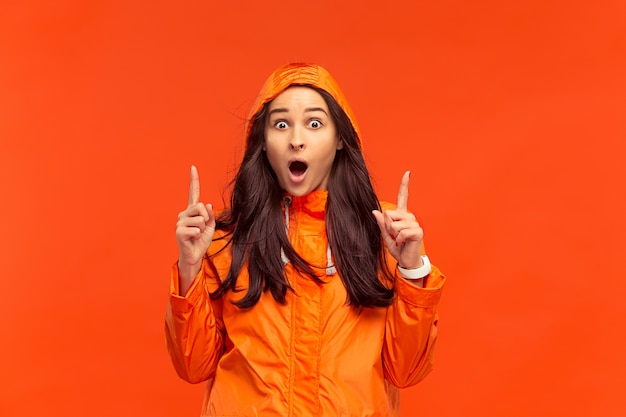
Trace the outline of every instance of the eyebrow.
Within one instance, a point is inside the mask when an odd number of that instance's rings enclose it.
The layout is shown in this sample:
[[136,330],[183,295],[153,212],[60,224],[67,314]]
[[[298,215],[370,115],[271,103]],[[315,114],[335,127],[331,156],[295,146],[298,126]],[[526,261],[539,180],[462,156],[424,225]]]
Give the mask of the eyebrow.
[[[304,110],[305,114],[307,112],[313,112],[320,111],[328,115],[327,111],[324,109],[320,107],[311,107],[309,108],[305,108]],[[275,113],[286,113],[290,111],[286,108],[276,108],[272,110],[271,110],[268,115],[271,115]]]

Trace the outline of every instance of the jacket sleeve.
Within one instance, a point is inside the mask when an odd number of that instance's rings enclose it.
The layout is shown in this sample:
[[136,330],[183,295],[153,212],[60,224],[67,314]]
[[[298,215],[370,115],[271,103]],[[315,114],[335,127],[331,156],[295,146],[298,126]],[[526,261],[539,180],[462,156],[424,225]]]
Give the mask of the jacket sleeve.
[[218,302],[211,301],[208,295],[208,290],[205,286],[207,281],[212,281],[211,273],[213,268],[209,259],[205,258],[201,269],[184,297],[179,295],[178,282],[178,269],[176,264],[172,267],[169,299],[165,319],[165,329],[167,349],[177,373],[181,378],[191,383],[198,383],[213,377],[216,371],[217,365],[224,350],[224,335],[223,326],[215,312]]
[[437,323],[438,319],[437,306],[440,299],[445,278],[434,265],[430,274],[426,279],[425,288],[419,288],[400,276],[396,269],[395,290],[397,294],[392,305],[388,308],[382,354],[385,378],[396,387],[403,388],[417,384],[432,370],[435,344],[437,336]]

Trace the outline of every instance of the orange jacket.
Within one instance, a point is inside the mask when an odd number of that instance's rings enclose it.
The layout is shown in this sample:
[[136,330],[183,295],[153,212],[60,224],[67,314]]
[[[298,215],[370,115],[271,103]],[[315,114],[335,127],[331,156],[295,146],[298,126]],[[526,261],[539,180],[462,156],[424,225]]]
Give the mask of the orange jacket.
[[[177,372],[181,378],[193,383],[208,381],[201,416],[333,416],[399,416],[398,389],[416,384],[431,371],[437,331],[437,306],[445,279],[435,266],[426,281],[426,288],[418,288],[400,276],[392,256],[388,257],[395,273],[395,301],[388,308],[365,308],[358,310],[346,304],[347,292],[337,274],[327,276],[323,285],[295,272],[290,262],[285,267],[293,291],[288,291],[285,305],[278,304],[269,293],[263,293],[258,303],[250,309],[241,310],[229,301],[244,297],[245,291],[227,293],[221,300],[211,301],[207,293],[215,290],[228,271],[231,255],[228,249],[214,255],[224,243],[218,240],[213,243],[200,271],[185,297],[178,296],[177,266],[172,269],[169,305],[166,314],[166,336],[168,349]],[[327,265],[325,218],[326,191],[319,190],[302,197],[293,197],[290,213],[289,238],[295,250],[313,265]],[[244,267],[237,285],[245,290],[248,277]],[[390,204],[383,204],[383,209],[391,208]]]

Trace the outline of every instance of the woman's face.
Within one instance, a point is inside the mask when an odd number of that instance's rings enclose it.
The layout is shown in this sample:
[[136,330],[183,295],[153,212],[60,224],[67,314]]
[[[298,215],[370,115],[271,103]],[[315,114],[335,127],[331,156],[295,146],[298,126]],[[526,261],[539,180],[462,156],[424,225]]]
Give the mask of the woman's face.
[[275,98],[269,105],[265,128],[265,140],[263,148],[281,187],[290,194],[297,196],[303,196],[317,189],[327,189],[329,175],[337,150],[343,148],[343,142],[339,140],[334,122],[324,99],[318,92],[308,87],[295,86],[287,89]]

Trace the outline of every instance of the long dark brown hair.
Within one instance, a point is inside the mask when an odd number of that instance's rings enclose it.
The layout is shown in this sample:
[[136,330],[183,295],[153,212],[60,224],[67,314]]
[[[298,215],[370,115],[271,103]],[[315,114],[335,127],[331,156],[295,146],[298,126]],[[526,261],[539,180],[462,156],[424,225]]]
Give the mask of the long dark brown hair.
[[[229,290],[237,291],[237,278],[242,268],[247,266],[249,274],[249,287],[245,296],[234,304],[241,308],[249,308],[257,303],[263,291],[269,291],[277,302],[284,304],[287,291],[291,289],[285,275],[283,262],[281,258],[281,248],[296,270],[321,283],[320,275],[325,273],[325,268],[310,265],[292,247],[287,237],[281,205],[283,192],[263,150],[265,126],[269,102],[250,120],[251,126],[244,157],[232,183],[231,206],[216,219],[216,228],[227,232],[224,238],[229,240],[232,252],[232,262],[227,276],[216,291],[210,294],[212,299],[220,298]],[[324,90],[307,85],[321,94],[328,107],[339,137],[343,142],[343,149],[337,150],[329,178],[326,208],[326,231],[337,271],[347,291],[347,303],[355,307],[384,307],[390,305],[394,296],[393,290],[382,284],[379,274],[383,274],[384,279],[390,281],[394,278],[387,265],[385,251],[379,228],[371,211],[380,208],[361,150],[358,136],[348,117],[332,96]]]

